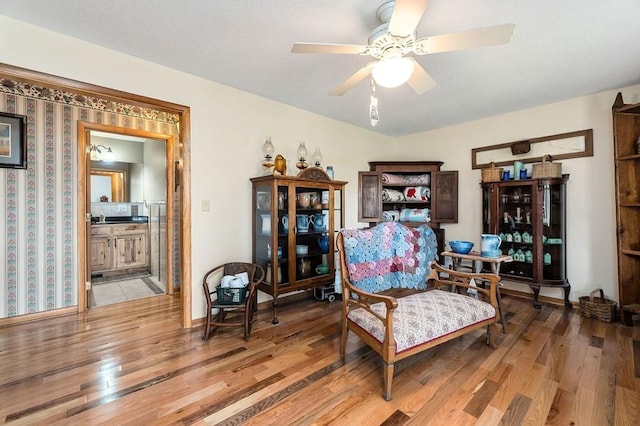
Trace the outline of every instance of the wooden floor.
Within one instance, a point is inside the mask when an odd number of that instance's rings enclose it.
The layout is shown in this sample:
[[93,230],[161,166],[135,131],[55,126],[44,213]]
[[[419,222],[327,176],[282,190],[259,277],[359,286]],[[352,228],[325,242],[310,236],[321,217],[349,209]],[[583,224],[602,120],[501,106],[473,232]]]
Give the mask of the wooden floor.
[[640,328],[605,323],[580,317],[576,311],[544,305],[541,311],[533,309],[531,302],[509,297],[503,298],[508,320],[508,334],[499,333],[497,350],[485,346],[483,333],[472,333],[396,364],[392,402],[383,401],[381,360],[352,335],[348,340],[346,364],[338,354],[340,302],[320,302],[310,298],[282,305],[279,326],[270,324],[271,310],[262,308],[249,343],[243,341],[240,329],[224,329],[206,342],[201,340],[202,327],[191,329],[179,328],[180,300],[172,295],[90,309],[86,314],[0,328],[0,423],[21,424],[111,424],[115,425],[196,424],[303,425],[313,424],[360,425],[440,424],[577,425],[640,425]]

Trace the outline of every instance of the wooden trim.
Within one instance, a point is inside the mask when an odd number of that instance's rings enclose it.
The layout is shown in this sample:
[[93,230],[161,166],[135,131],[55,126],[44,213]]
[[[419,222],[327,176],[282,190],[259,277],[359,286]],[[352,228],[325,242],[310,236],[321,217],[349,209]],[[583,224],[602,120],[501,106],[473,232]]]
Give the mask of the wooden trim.
[[63,316],[69,315],[73,315],[78,313],[78,307],[69,307],[67,308],[62,308],[53,310],[45,311],[34,313],[15,316],[12,317],[0,318],[0,327],[8,326],[47,319]]
[[[182,194],[181,207],[182,224],[181,229],[181,264],[182,326],[189,329],[192,323],[191,292],[191,220],[190,179],[190,154],[190,107],[87,83],[6,64],[0,62],[0,76],[6,78],[35,84],[50,88],[71,91],[79,94],[98,97],[105,99],[178,115],[180,153]],[[79,271],[86,271],[86,260],[82,254],[86,252],[86,227],[79,225],[78,246],[78,251],[80,255],[78,261]],[[83,151],[78,153],[78,176],[86,175],[85,154],[85,135],[78,133],[78,147],[83,147]],[[78,312],[84,311],[86,306],[86,297],[83,291],[78,296]],[[84,224],[84,215],[80,215],[81,210],[86,210],[85,203],[77,199],[78,205],[84,205],[78,209],[78,219]],[[120,129],[124,134],[136,135],[136,129]],[[92,123],[93,128],[99,131],[101,125],[97,123]],[[78,273],[84,278],[84,272]]]
[[[510,148],[517,151],[525,144],[531,145],[532,144],[551,141],[555,140],[573,138],[583,136],[585,139],[585,147],[584,151],[574,153],[553,155],[553,160],[560,160],[593,156],[593,129],[588,129],[571,132],[511,142],[498,144],[477,148],[473,148],[471,153],[472,159],[472,169],[480,169],[490,167],[492,163],[478,163],[477,158],[477,153],[501,149]],[[516,158],[524,163],[535,163],[543,161],[543,156],[538,157],[522,158]],[[508,160],[504,161],[494,161],[493,165],[497,167],[502,166],[507,166],[512,165],[514,160]]]
[[104,87],[54,75],[31,70],[7,64],[0,63],[0,74],[22,81],[53,89],[68,90],[86,96],[93,96],[112,101],[126,103],[132,105],[154,109],[159,111],[183,115],[185,110],[189,110],[189,107],[156,99],[130,93]]

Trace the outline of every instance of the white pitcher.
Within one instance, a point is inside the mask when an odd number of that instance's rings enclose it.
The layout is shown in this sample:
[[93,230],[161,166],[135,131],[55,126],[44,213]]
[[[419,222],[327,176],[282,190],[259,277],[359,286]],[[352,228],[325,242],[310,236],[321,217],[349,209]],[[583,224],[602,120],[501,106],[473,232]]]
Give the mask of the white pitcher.
[[502,240],[498,235],[492,234],[481,234],[481,255],[484,257],[496,258],[500,256],[500,247]]
[[271,219],[270,214],[261,214],[262,225],[261,230],[262,234],[270,234],[271,232]]

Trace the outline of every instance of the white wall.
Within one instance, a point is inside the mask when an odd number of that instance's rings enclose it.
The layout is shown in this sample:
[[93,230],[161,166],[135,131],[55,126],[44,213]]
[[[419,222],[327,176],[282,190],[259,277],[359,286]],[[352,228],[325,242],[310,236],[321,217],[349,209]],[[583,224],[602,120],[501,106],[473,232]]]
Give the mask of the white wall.
[[144,168],[143,172],[144,190],[143,200],[150,201],[166,201],[167,196],[166,177],[166,171],[167,167],[166,160],[166,141],[162,140],[157,140],[149,139],[144,144]]
[[[321,148],[324,164],[334,166],[336,179],[349,181],[346,192],[347,226],[357,226],[357,170],[367,170],[369,160],[387,158],[393,151],[392,138],[381,135],[180,72],[5,17],[0,15],[0,51],[4,63],[184,105],[191,107],[191,191],[192,215],[190,219],[192,231],[192,310],[194,319],[204,316],[205,308],[201,288],[201,278],[208,269],[227,260],[251,260],[250,177],[261,173],[262,144],[267,136],[271,136],[276,151],[293,160],[299,141],[304,140],[311,153],[317,147]],[[202,213],[201,206],[204,199],[211,200],[211,211]]]
[[[570,299],[575,301],[596,288],[602,288],[608,298],[617,299],[617,271],[615,221],[614,171],[611,108],[618,91],[622,91],[626,103],[640,102],[640,85],[619,90],[615,90],[477,121],[400,138],[397,146],[398,152],[411,152],[419,158],[437,159],[445,161],[443,169],[459,171],[459,223],[445,226],[447,240],[462,239],[474,241],[479,248],[481,229],[481,171],[471,169],[471,149],[484,146],[587,129],[594,129],[594,156],[562,161],[562,171],[570,175],[567,188],[567,222],[568,277],[572,286]],[[543,288],[540,294],[558,298],[563,298],[562,290]],[[506,282],[507,287],[530,293],[529,286]]]

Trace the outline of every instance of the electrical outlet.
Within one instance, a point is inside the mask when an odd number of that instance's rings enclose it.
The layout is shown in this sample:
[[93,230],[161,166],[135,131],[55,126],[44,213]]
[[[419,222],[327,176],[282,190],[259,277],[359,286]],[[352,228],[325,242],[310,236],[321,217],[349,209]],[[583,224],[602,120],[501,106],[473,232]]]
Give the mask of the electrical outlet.
[[210,200],[206,199],[204,200],[202,200],[202,211],[209,211],[210,209]]

